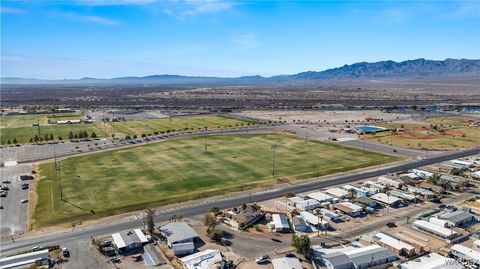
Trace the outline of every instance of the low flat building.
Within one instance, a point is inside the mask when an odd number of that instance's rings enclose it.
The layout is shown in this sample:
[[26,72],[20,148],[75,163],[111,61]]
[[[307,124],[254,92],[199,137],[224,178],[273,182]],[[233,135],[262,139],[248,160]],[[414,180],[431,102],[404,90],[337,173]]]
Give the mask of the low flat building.
[[333,197],[329,195],[322,192],[314,192],[307,195],[308,198],[314,199],[321,203],[330,202],[334,201],[333,200]]
[[412,203],[416,203],[418,200],[415,196],[401,190],[393,190],[388,193],[392,196],[398,197],[404,201],[406,201]]
[[399,188],[402,186],[403,182],[397,178],[389,175],[383,175],[378,177],[377,182],[385,186],[390,187]]
[[320,264],[325,266],[329,269],[360,269],[373,267],[390,263],[397,260],[397,256],[389,250],[374,243],[373,245],[360,247],[347,247],[336,249],[328,249],[314,248],[315,260],[320,262]]
[[312,232],[311,228],[309,227],[303,218],[297,216],[293,216],[295,217],[292,217],[292,225],[293,227],[296,232],[307,233]]
[[296,202],[295,205],[297,209],[305,211],[313,210],[320,207],[320,202],[314,199],[308,199],[298,202]]
[[398,207],[402,205],[404,205],[403,204],[402,200],[394,196],[385,194],[386,193],[378,193],[376,194],[371,196],[370,198],[384,205],[386,205],[392,207]]
[[354,202],[362,205],[365,206],[373,208],[377,208],[381,206],[380,203],[368,197],[356,197],[358,198],[354,199]]
[[272,264],[274,269],[303,269],[303,268],[300,262],[297,258],[286,257],[282,257],[280,258],[272,259]]
[[190,255],[184,257],[180,259],[183,265],[188,269],[207,269],[216,268],[214,265],[223,261],[220,250],[216,250],[208,249],[203,251]]
[[338,203],[334,205],[334,208],[341,211],[346,214],[352,217],[357,217],[361,216],[365,214],[362,207],[361,207],[350,202],[341,202],[343,203]]
[[413,169],[412,172],[418,176],[423,179],[426,179],[433,176],[434,174],[430,172],[423,170],[417,169]]
[[173,250],[175,255],[184,255],[192,253],[195,251],[195,242],[201,241],[199,235],[185,222],[171,222],[161,227],[160,228],[160,233],[165,237],[167,241],[167,245]]
[[469,264],[473,264],[480,267],[480,251],[474,250],[468,247],[458,244],[452,246],[450,251],[449,254],[454,257]]
[[452,269],[463,269],[464,267],[459,263],[453,259],[442,256],[436,253],[431,253],[426,255],[425,255],[415,259],[402,263],[397,266],[400,269],[447,269],[445,268]]
[[327,209],[322,208],[320,211],[324,216],[332,221],[336,222],[340,221],[340,219],[339,215],[332,211]]
[[382,246],[387,248],[395,254],[397,255],[401,255],[409,257],[415,255],[416,251],[415,247],[409,244],[402,241],[396,237],[387,233],[378,233],[373,236],[373,240],[378,244]]
[[425,189],[430,190],[438,194],[442,194],[446,191],[444,187],[436,185],[433,184],[425,181],[422,181],[419,186]]
[[300,212],[300,215],[302,219],[310,225],[314,226],[317,229],[325,230],[329,228],[330,226],[330,224],[326,221],[319,218],[319,216],[317,216],[309,212]]
[[439,215],[438,218],[446,221],[450,226],[461,227],[462,227],[474,222],[476,219],[475,215],[472,214],[468,212],[462,210],[459,210],[455,211]]
[[272,230],[276,232],[287,233],[291,231],[291,229],[287,218],[285,214],[272,214],[272,223],[271,221]]
[[113,242],[119,253],[126,254],[142,250],[144,245],[148,243],[148,240],[143,232],[139,229],[132,230],[127,230],[112,234]]
[[329,194],[330,195],[334,196],[341,199],[346,198],[350,196],[350,193],[344,189],[336,187],[334,187],[326,190],[325,193]]
[[24,268],[34,264],[38,266],[44,266],[48,264],[49,252],[48,248],[43,250],[29,252],[22,254],[5,257],[0,259],[0,268],[4,269],[15,268]]
[[372,194],[369,190],[362,188],[357,187],[349,185],[344,185],[346,186],[341,187],[349,191],[350,192],[348,193],[353,192],[355,197],[366,197]]
[[433,192],[429,190],[423,188],[411,186],[408,186],[407,189],[408,192],[414,195],[420,195],[426,198],[432,198],[436,196],[437,195]]
[[455,243],[459,241],[463,238],[462,234],[448,228],[442,227],[433,223],[422,220],[416,220],[413,224],[412,226],[413,228],[423,232],[427,233],[443,240],[447,242],[448,243]]

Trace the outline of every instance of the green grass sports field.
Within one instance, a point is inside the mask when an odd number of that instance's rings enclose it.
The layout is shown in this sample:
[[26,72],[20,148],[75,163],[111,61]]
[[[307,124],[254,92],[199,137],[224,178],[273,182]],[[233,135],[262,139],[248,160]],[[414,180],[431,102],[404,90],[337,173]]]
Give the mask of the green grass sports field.
[[[208,137],[208,153],[204,152],[205,137],[197,137],[178,139],[155,143],[149,145],[72,157],[61,161],[61,177],[65,202],[60,200],[60,186],[53,163],[40,164],[39,171],[41,177],[37,187],[38,200],[33,216],[33,224],[37,227],[61,223],[72,223],[79,220],[111,215],[161,205],[248,189],[257,186],[273,184],[272,175],[272,154],[271,145],[276,143],[276,178],[282,182],[304,179],[386,163],[399,160],[397,157],[370,152],[326,142],[310,141],[306,144],[304,139],[284,134],[246,134],[244,135],[213,135]],[[93,210],[97,213],[93,216],[89,210]]]

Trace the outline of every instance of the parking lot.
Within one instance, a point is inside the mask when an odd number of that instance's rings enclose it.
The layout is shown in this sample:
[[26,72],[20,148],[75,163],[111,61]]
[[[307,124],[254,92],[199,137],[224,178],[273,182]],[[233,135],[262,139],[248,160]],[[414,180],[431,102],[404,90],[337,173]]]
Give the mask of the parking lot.
[[[1,182],[2,187],[8,187],[8,189],[6,197],[1,197],[0,202],[4,209],[0,209],[1,238],[4,239],[10,238],[15,235],[21,234],[27,230],[28,218],[29,202],[22,203],[21,199],[28,199],[28,188],[22,189],[22,184],[27,182],[30,186],[30,181],[18,181],[18,176],[25,174],[30,174],[33,168],[31,164],[21,164],[14,166],[0,168],[0,176],[2,183]],[[3,181],[10,181],[10,183],[3,183]]]

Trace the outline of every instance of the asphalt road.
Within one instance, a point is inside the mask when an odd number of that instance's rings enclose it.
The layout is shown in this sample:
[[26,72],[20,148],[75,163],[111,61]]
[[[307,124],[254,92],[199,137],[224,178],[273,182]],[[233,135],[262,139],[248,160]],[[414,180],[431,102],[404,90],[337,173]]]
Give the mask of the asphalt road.
[[371,151],[379,152],[387,154],[393,154],[405,156],[412,157],[412,158],[422,156],[420,157],[425,157],[425,156],[438,154],[438,152],[430,152],[410,149],[406,149],[373,142],[362,140],[351,140],[347,141],[338,142],[341,144]]
[[[173,215],[180,215],[186,217],[202,214],[209,211],[211,207],[227,208],[239,205],[245,202],[252,201],[257,202],[272,199],[283,196],[289,192],[301,193],[321,188],[348,183],[382,175],[420,167],[432,164],[457,158],[469,156],[480,153],[480,146],[472,149],[444,154],[424,159],[382,168],[382,167],[359,173],[312,180],[296,184],[284,186],[274,189],[250,193],[202,202],[179,208],[174,208],[159,211],[155,219],[156,223],[168,220]],[[45,234],[37,236],[27,236],[16,239],[16,242],[6,243],[2,242],[0,248],[2,255],[6,255],[30,248],[36,245],[43,245],[60,244],[64,242],[97,236],[142,226],[143,224],[142,219],[121,222],[95,224],[79,228],[73,231],[65,231],[61,233]]]

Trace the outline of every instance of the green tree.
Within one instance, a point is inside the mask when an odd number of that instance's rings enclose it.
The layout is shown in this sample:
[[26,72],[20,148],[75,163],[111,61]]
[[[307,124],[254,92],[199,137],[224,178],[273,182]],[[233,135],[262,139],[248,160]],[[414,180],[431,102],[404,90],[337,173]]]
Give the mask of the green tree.
[[13,142],[12,140],[13,144],[17,144],[18,143],[16,138],[13,138]]
[[52,133],[50,133],[49,140],[54,140],[54,137]]
[[91,138],[96,138],[97,136],[98,135],[94,132],[91,133]]
[[294,247],[297,253],[301,254],[305,256],[308,256],[311,246],[310,238],[306,235],[302,235],[298,236],[295,234],[293,234],[292,241],[292,247]]
[[70,131],[68,135],[69,140],[70,140],[74,139],[74,135],[72,131]]
[[203,221],[205,226],[207,226],[207,234],[210,234],[215,228],[217,224],[217,220],[214,214],[212,213],[205,213]]

